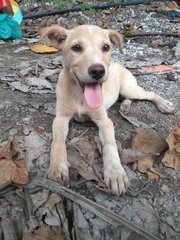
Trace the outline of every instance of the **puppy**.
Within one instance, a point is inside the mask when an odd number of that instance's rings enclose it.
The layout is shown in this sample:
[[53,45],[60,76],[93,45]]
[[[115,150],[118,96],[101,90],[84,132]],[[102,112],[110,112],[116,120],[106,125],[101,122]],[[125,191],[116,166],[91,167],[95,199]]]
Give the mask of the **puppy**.
[[110,187],[113,193],[118,195],[126,190],[128,183],[128,178],[122,166],[118,153],[115,137],[113,123],[109,118],[106,110],[114,104],[118,98],[119,94],[126,99],[121,105],[121,109],[129,107],[132,99],[149,100],[156,104],[160,111],[164,113],[169,113],[173,112],[173,104],[152,92],[149,92],[138,86],[135,78],[127,69],[111,60],[111,54],[113,47],[116,42],[119,44],[120,50],[122,52],[123,39],[121,34],[113,30],[105,30],[99,27],[92,25],[82,25],[69,30],[59,26],[55,25],[41,30],[41,38],[47,38],[50,44],[59,50],[63,57],[63,72],[61,72],[57,85],[56,92],[57,97],[56,114],[53,124],[53,138],[51,150],[50,165],[47,173],[48,177],[57,181],[66,181],[69,177],[69,164],[67,160],[67,154],[65,142],[68,132],[68,125],[71,118],[75,115],[79,117],[87,115],[96,123],[99,129],[99,135],[103,148],[104,178],[105,183]]

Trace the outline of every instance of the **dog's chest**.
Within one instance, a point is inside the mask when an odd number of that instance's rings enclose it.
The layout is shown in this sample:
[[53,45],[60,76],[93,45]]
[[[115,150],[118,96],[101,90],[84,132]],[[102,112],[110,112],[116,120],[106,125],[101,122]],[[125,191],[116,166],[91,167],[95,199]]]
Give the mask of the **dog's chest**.
[[89,113],[88,115],[87,107],[86,109],[83,102],[78,106],[77,107],[75,113],[73,116],[74,119],[78,122],[86,122],[90,120]]
[[80,103],[76,105],[76,114],[78,114],[80,116],[86,114],[88,114],[88,108],[85,102],[83,100],[79,102]]

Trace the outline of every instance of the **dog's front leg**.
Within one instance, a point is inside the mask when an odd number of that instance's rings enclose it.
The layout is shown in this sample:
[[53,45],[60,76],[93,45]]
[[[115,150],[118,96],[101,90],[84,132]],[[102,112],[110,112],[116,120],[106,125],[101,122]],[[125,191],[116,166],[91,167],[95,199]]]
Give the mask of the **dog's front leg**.
[[104,180],[106,184],[110,187],[113,193],[118,195],[122,192],[126,192],[125,191],[128,185],[128,178],[121,164],[121,162],[119,156],[115,139],[114,129],[112,121],[111,121],[107,116],[97,120],[94,120],[98,126],[99,128],[99,133],[100,139],[102,143],[103,148],[103,152],[104,172]]
[[50,165],[47,174],[48,178],[52,179],[56,181],[64,182],[69,180],[69,164],[67,160],[67,154],[65,142],[68,133],[70,117],[68,117],[56,116],[53,123],[53,139],[51,148],[50,161]]

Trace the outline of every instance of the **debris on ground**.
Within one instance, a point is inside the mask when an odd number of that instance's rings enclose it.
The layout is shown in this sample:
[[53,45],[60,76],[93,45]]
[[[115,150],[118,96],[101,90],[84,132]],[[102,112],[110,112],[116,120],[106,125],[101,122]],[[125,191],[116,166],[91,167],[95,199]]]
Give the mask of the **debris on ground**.
[[[176,1],[144,1],[142,4],[96,10],[91,9],[87,11],[71,12],[63,14],[23,20],[21,26],[24,38],[6,41],[0,41],[0,176],[0,239],[44,239],[73,240],[78,239],[115,240],[146,239],[179,240],[180,210],[179,204],[180,200],[180,145],[180,94],[179,90],[180,78],[180,47],[178,19],[170,19],[161,11],[180,11]],[[129,111],[124,111],[120,108],[121,98],[108,110],[108,115],[113,121],[119,153],[126,172],[131,183],[126,193],[119,196],[113,196],[103,181],[103,171],[102,151],[97,128],[91,121],[81,124],[72,119],[69,126],[69,133],[67,139],[68,160],[71,165],[70,170],[70,181],[68,186],[63,186],[45,178],[49,163],[49,156],[52,138],[52,124],[55,114],[55,107],[56,103],[55,88],[59,73],[63,70],[62,56],[56,51],[40,45],[39,29],[53,24],[58,24],[69,29],[80,24],[95,24],[104,28],[112,28],[122,33],[124,37],[124,54],[120,54],[116,46],[113,51],[112,58],[129,69],[136,77],[139,85],[148,90],[152,91],[173,102],[175,106],[175,113],[168,115],[161,113],[154,104],[147,101],[133,101]],[[55,10],[54,1],[18,1],[24,16]],[[81,1],[77,0],[62,4],[59,8],[68,8],[86,4],[104,4],[108,1]]]

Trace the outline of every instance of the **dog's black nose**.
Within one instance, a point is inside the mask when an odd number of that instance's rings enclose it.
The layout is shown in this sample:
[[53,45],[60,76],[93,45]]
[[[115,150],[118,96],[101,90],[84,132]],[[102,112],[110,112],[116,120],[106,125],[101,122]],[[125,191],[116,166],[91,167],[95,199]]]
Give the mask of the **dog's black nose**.
[[88,70],[89,75],[94,79],[98,80],[102,78],[103,77],[105,73],[105,69],[103,65],[99,64],[94,64],[90,66]]

